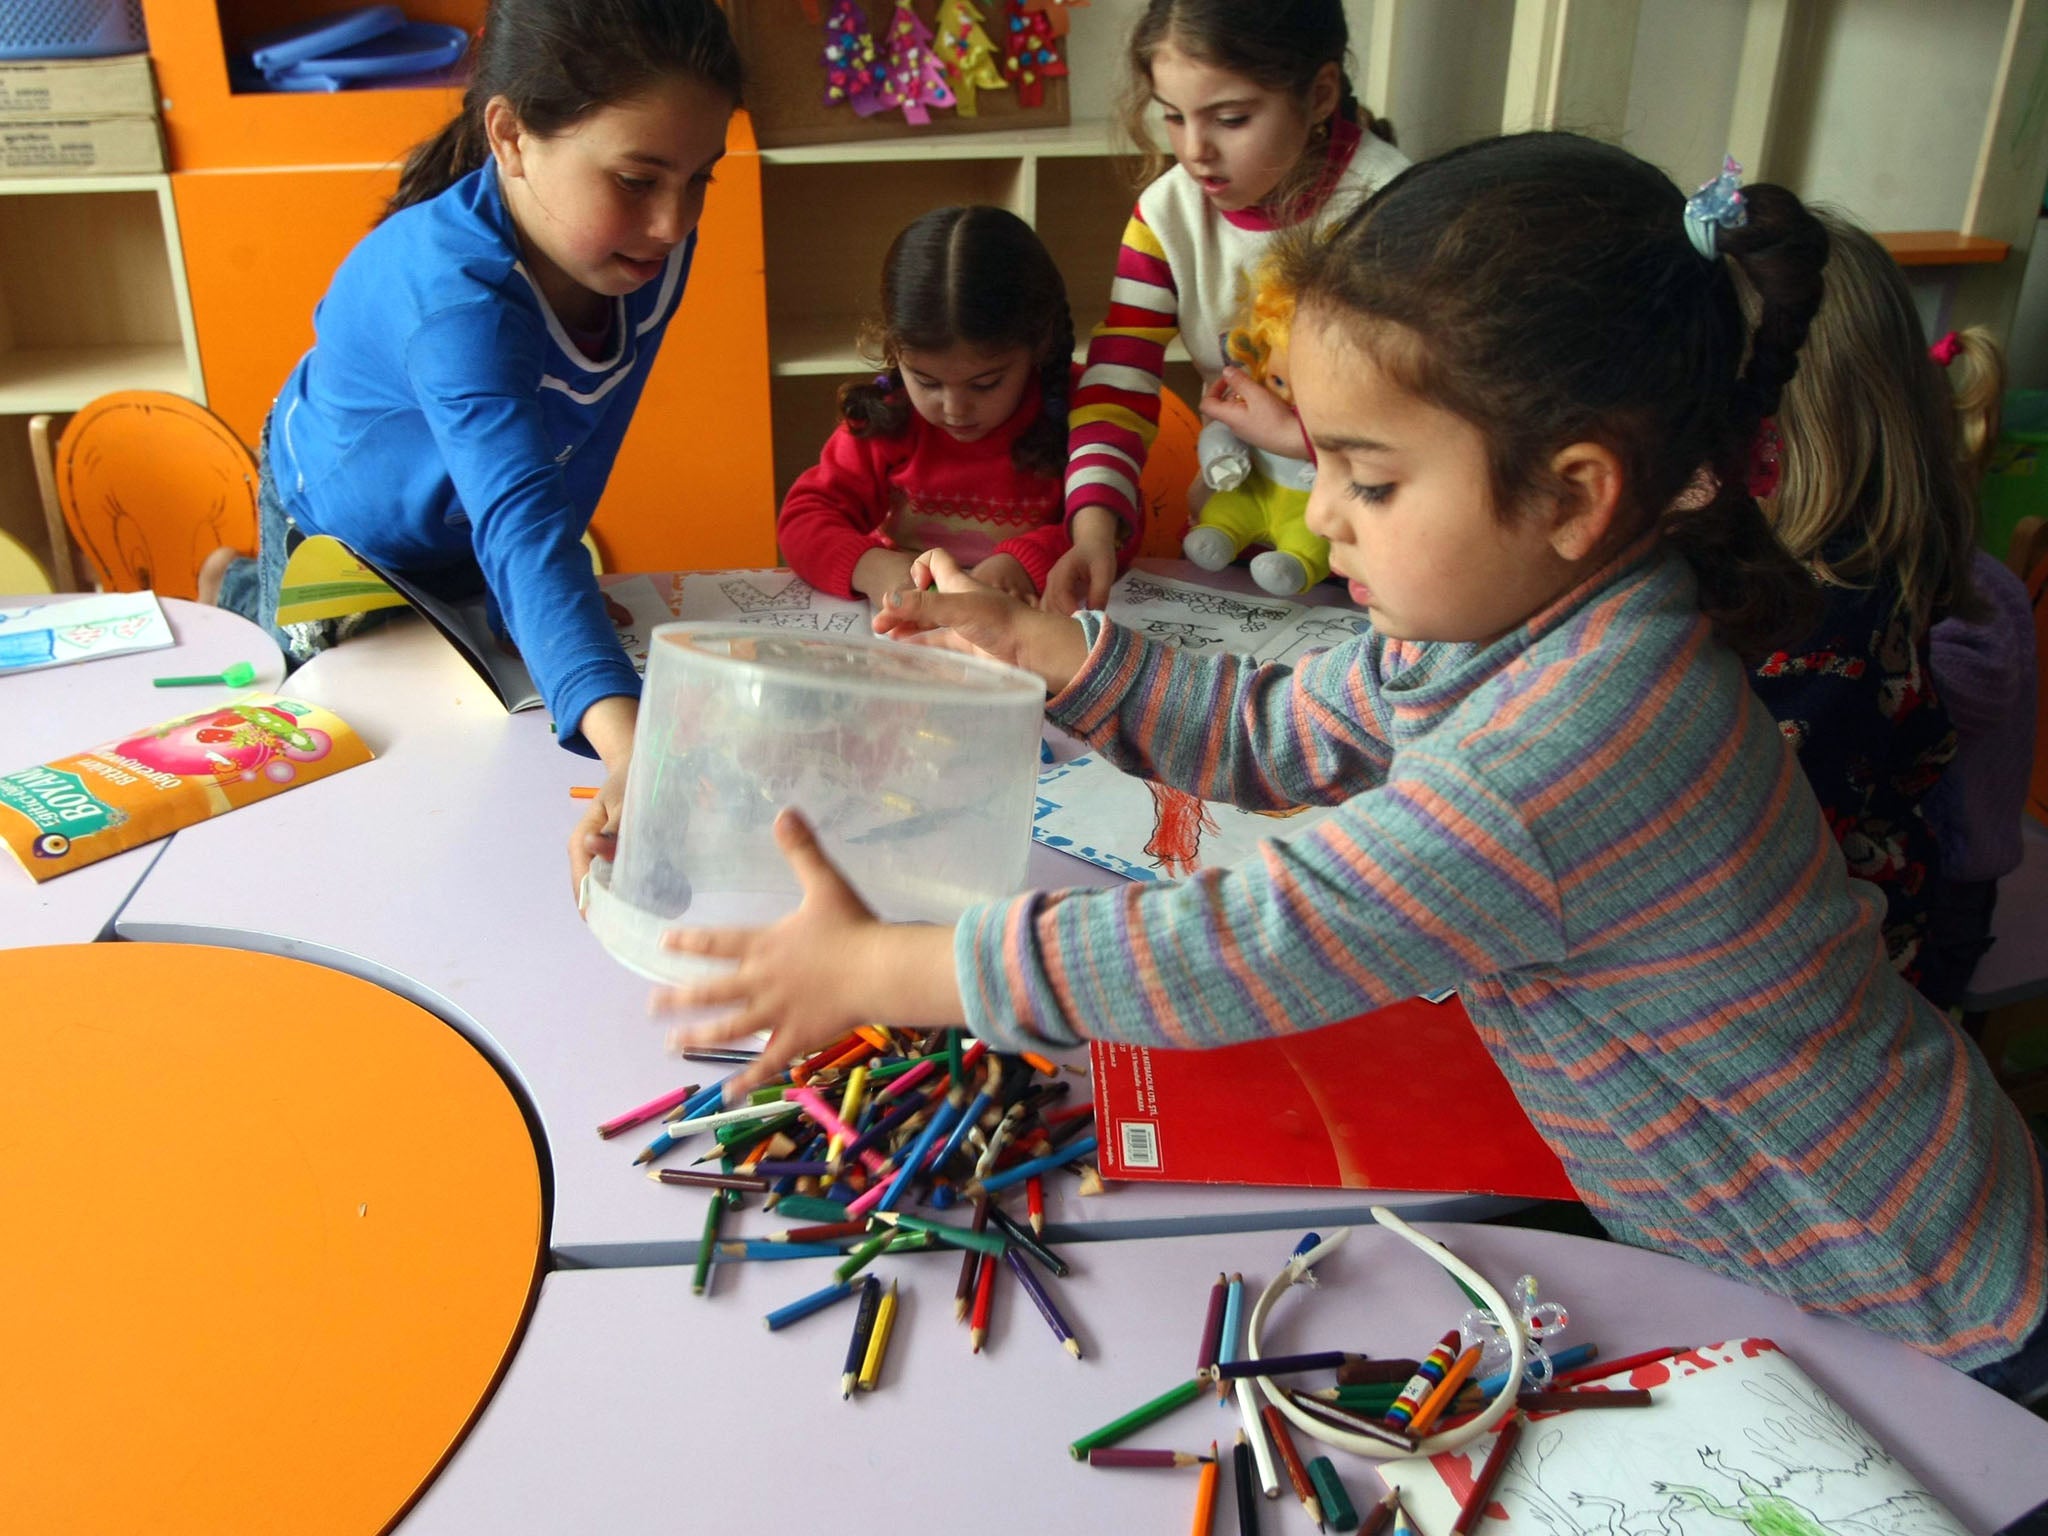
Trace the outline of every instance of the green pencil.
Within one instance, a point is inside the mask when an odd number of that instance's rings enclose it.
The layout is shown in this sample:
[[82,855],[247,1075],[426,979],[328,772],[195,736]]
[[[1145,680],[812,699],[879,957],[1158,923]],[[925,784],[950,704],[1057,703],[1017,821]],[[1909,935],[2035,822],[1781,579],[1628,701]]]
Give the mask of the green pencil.
[[874,1220],[912,1231],[928,1233],[940,1241],[956,1247],[969,1249],[995,1257],[1002,1257],[1008,1246],[1008,1239],[998,1232],[977,1231],[894,1211],[881,1211],[874,1213]]
[[707,1289],[723,1211],[733,1192],[718,1190],[712,1192],[707,1208],[698,1257],[692,1274],[692,1290],[695,1295],[704,1295]]
[[1071,1443],[1069,1449],[1071,1457],[1077,1461],[1085,1460],[1089,1451],[1115,1442],[1195,1400],[1204,1391],[1205,1382],[1198,1377],[1178,1384],[1161,1395]]

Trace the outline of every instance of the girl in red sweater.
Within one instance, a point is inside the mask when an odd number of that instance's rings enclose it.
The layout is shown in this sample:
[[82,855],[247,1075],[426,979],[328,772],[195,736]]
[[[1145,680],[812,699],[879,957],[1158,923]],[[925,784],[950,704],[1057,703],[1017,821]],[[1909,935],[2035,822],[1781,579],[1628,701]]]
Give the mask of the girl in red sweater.
[[1068,548],[1062,502],[1073,333],[1063,280],[1049,253],[1027,223],[997,206],[952,206],[922,216],[897,235],[884,262],[881,323],[863,334],[864,346],[882,358],[886,371],[839,391],[840,420],[817,464],[796,480],[777,519],[782,557],[807,583],[836,597],[879,596],[908,583],[912,560],[923,550],[943,548],[978,580],[1034,602],[1051,567]]

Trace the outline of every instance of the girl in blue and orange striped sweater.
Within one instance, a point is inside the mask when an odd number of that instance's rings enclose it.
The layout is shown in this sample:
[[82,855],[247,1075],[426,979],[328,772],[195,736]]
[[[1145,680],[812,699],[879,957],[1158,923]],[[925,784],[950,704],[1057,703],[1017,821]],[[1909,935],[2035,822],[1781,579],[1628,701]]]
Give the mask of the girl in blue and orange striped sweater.
[[[1852,880],[1801,773],[1743,668],[1811,597],[1810,581],[1773,538],[1744,482],[1749,443],[1777,400],[1819,299],[1827,233],[1789,191],[1720,183],[1688,202],[1663,174],[1619,149],[1566,134],[1486,141],[1412,169],[1289,262],[1298,306],[1293,383],[1319,466],[1308,516],[1373,619],[1365,634],[1287,668],[1158,647],[1092,612],[1067,620],[977,588],[937,556],[877,626],[983,650],[1045,676],[1053,719],[1132,771],[1239,805],[1336,804],[1337,814],[1239,868],[1111,891],[1029,895],[969,910],[952,929],[877,924],[792,815],[781,832],[808,894],[796,914],[770,929],[677,936],[677,946],[738,961],[728,978],[677,991],[677,1001],[736,1009],[702,1039],[772,1029],[757,1077],[861,1021],[965,1025],[997,1047],[1101,1038],[1192,1048],[1302,1029],[1450,984],[1587,1205],[1616,1237],[1675,1253],[1906,1341],[2015,1393],[2048,1383],[2048,1237],[2037,1148],[1977,1054],[1885,961],[1877,890]],[[1731,264],[1763,295],[1755,331],[1741,321]]]

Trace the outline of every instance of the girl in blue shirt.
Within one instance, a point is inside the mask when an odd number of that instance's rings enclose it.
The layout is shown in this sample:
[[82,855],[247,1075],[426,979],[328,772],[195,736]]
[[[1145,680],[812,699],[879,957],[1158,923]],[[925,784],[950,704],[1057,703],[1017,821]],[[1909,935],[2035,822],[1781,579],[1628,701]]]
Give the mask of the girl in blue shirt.
[[[220,601],[270,625],[289,548],[311,533],[335,535],[369,560],[457,598],[485,591],[494,624],[517,646],[567,745],[603,759],[608,782],[571,841],[578,877],[591,840],[612,830],[633,735],[640,684],[610,624],[582,541],[689,271],[699,216],[740,90],[740,62],[721,10],[710,0],[492,0],[460,116],[410,155],[385,218],[346,258],[315,315],[316,340],[274,402],[264,435],[259,556],[226,571]],[[280,637],[299,661],[333,641],[332,625],[295,626]]]

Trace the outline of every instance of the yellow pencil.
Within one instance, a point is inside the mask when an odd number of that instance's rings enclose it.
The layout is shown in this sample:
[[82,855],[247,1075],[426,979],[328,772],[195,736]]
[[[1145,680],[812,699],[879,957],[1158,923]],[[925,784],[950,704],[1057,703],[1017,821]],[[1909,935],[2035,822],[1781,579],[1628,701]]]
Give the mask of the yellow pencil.
[[[842,1123],[850,1125],[861,1108],[868,1076],[868,1065],[864,1062],[853,1067],[849,1074],[839,1110],[839,1117]],[[842,1156],[845,1142],[843,1136],[835,1132],[829,1139],[826,1161],[836,1167]],[[824,1182],[828,1185],[832,1180],[828,1177]]]
[[857,1385],[860,1390],[871,1391],[876,1387],[889,1340],[897,1305],[897,1282],[892,1278],[889,1290],[883,1297],[876,1317],[867,1352],[858,1377]]
[[1408,1433],[1419,1438],[1427,1433],[1440,1413],[1452,1400],[1475,1366],[1481,1352],[1479,1346],[1472,1346],[1462,1353],[1416,1411],[1407,1428]]

